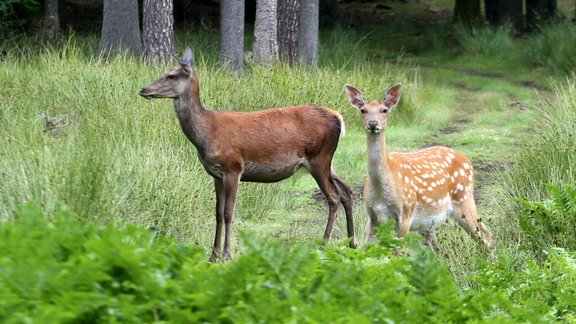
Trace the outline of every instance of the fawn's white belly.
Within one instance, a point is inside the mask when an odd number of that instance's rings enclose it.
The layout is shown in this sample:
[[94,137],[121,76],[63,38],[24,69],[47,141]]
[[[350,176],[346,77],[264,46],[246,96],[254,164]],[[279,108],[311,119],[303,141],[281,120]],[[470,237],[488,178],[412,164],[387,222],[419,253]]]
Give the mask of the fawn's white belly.
[[[442,208],[438,208],[432,211],[424,209],[420,203],[417,203],[413,212],[410,229],[412,231],[434,228],[446,222],[447,219],[453,215],[453,208],[451,204],[448,204]],[[387,204],[382,202],[383,203],[375,203],[368,208],[376,215],[379,222],[385,222],[391,219],[396,219],[398,213],[397,210]]]
[[425,210],[420,203],[417,203],[415,207],[412,219],[410,230],[414,231],[417,230],[429,229],[434,228],[446,222],[447,218],[452,216],[453,212],[453,208],[451,204],[448,204],[442,208],[435,209],[431,212],[430,210]]

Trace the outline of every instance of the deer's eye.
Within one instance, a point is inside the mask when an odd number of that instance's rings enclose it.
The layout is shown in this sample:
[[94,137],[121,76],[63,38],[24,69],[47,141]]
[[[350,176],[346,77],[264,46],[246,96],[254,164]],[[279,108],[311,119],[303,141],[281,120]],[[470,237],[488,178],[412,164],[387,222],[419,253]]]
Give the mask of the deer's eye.
[[174,75],[167,75],[166,78],[169,79],[174,79],[177,77]]
[[390,110],[386,108],[385,108],[381,110],[382,113],[386,113]]
[[359,110],[361,111],[360,112],[363,114],[367,113],[367,110],[363,108]]

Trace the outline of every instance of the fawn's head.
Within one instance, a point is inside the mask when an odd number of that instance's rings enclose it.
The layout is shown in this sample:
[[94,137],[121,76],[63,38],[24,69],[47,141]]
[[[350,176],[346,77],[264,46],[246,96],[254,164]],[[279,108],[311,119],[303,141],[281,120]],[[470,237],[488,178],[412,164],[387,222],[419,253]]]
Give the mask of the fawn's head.
[[194,61],[194,55],[191,49],[187,48],[181,58],[176,58],[179,64],[167,73],[140,90],[139,95],[140,95],[147,99],[158,98],[177,98],[187,91],[190,86],[190,81],[196,81],[192,65]]
[[399,103],[402,84],[398,83],[387,90],[383,100],[374,100],[367,102],[364,98],[362,92],[353,86],[348,84],[344,85],[350,104],[359,110],[364,123],[364,126],[367,133],[381,133],[386,127],[388,113]]

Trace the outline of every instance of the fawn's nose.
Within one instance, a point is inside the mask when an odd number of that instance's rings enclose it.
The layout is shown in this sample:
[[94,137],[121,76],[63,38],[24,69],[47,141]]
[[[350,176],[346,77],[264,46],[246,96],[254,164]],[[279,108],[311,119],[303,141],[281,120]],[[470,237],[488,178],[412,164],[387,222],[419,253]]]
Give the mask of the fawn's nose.
[[373,130],[377,129],[378,123],[377,121],[368,121],[368,129]]

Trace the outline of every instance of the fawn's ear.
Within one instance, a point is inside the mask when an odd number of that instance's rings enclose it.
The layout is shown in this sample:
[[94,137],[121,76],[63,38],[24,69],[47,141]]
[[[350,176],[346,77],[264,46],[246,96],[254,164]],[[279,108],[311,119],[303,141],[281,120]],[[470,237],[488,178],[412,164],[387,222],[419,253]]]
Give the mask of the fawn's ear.
[[347,94],[348,98],[349,101],[351,105],[358,109],[361,109],[365,104],[365,100],[363,95],[362,92],[353,86],[349,84],[345,84],[345,90]]
[[383,104],[391,110],[392,109],[397,105],[400,99],[401,90],[402,88],[402,84],[398,83],[389,88],[386,92],[385,97],[383,101]]

